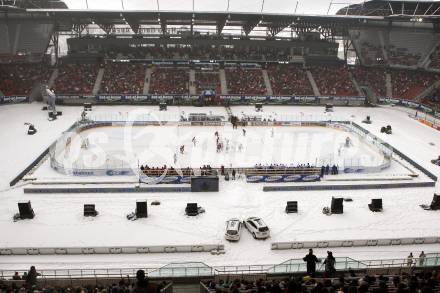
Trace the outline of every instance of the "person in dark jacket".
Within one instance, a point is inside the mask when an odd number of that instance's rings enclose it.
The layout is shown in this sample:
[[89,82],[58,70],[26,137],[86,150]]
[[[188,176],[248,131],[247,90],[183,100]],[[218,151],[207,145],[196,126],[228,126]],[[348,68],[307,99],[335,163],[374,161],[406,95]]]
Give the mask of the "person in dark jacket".
[[135,285],[132,291],[132,293],[145,293],[149,292],[149,280],[146,278],[144,270],[138,270],[136,274],[136,278],[137,280]]
[[328,254],[327,257],[324,262],[325,268],[326,277],[334,277],[335,271],[336,273],[335,264],[335,259],[333,256],[331,251],[327,251]]
[[37,277],[41,275],[38,273],[37,272],[35,266],[31,266],[31,267],[25,279],[26,283],[29,286],[27,287],[31,287],[35,285],[36,285],[37,281]]
[[314,277],[316,270],[316,263],[320,262],[319,261],[319,259],[313,254],[313,250],[311,249],[309,249],[309,253],[302,259],[307,263],[307,274],[311,276],[312,277]]

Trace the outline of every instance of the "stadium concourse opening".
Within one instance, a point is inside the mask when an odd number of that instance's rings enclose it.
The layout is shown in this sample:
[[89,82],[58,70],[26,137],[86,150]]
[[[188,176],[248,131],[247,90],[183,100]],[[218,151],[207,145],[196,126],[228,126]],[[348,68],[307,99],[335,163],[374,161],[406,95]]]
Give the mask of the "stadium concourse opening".
[[61,1],[0,1],[0,233],[0,290],[37,291],[53,286],[85,292],[102,285],[102,290],[156,292],[315,292],[319,287],[347,292],[422,290],[428,292],[438,291],[440,239],[438,227],[439,205],[438,191],[440,131],[440,40],[438,26],[439,2],[373,1],[343,7],[334,15],[306,15],[283,13],[221,11],[217,12],[145,10],[74,10]]

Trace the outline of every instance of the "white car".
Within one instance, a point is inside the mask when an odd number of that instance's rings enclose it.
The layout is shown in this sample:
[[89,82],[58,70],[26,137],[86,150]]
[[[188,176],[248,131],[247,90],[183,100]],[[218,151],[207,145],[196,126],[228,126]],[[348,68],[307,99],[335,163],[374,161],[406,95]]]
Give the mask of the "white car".
[[236,218],[232,218],[226,222],[226,226],[225,239],[231,241],[238,241],[240,238],[242,224],[240,220]]
[[244,221],[244,224],[246,228],[252,235],[255,239],[265,239],[269,237],[270,237],[270,233],[269,229],[262,219],[261,219],[257,217],[250,217]]

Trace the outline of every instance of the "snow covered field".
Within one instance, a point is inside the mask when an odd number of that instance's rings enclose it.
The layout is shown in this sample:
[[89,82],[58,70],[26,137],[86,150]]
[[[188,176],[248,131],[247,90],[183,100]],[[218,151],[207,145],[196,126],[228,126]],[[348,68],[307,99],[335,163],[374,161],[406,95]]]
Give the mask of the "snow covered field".
[[[35,247],[42,246],[146,245],[165,244],[224,243],[227,254],[216,256],[205,253],[120,256],[0,256],[0,269],[27,268],[29,264],[37,264],[39,268],[94,267],[119,267],[160,266],[171,262],[202,261],[210,265],[235,264],[273,264],[304,255],[306,251],[270,251],[270,242],[280,241],[402,237],[439,236],[440,213],[424,211],[417,205],[430,202],[435,188],[352,191],[262,192],[262,185],[242,182],[221,181],[220,193],[112,194],[57,194],[51,195],[23,194],[22,187],[8,188],[8,182],[22,170],[79,117],[82,109],[78,107],[62,107],[63,115],[58,121],[48,122],[40,104],[10,105],[0,107],[0,137],[1,145],[0,166],[0,247],[27,246]],[[369,114],[374,124],[363,126],[404,153],[435,174],[440,176],[440,168],[429,162],[440,154],[440,133],[410,118],[405,110],[394,108],[382,107],[378,108],[336,108],[333,114],[359,123]],[[225,221],[231,217],[245,218],[249,216],[261,216],[271,229],[271,238],[265,241],[256,241],[245,230],[239,243],[228,243],[223,237]],[[417,252],[423,250],[429,252],[440,251],[440,245],[405,246],[332,249],[335,255],[364,259],[405,257],[410,251]],[[324,115],[322,107],[301,107],[265,106],[263,114],[272,115]],[[149,218],[133,222],[126,220],[125,215],[134,210],[136,198],[137,199],[160,200],[161,206],[149,206]],[[12,217],[20,200],[31,200],[36,216],[34,220],[14,223]],[[352,197],[353,202],[344,204],[344,214],[328,216],[321,214],[322,207],[329,205],[332,196]],[[144,109],[152,113],[159,112],[156,107],[132,107],[128,106],[108,107],[94,107],[95,114]],[[168,114],[177,116],[182,112],[209,112],[224,113],[224,108],[209,108],[169,107]],[[198,202],[207,212],[193,219],[184,216],[184,208],[187,202]],[[332,154],[338,142],[336,134],[328,136],[317,129],[319,140],[334,144],[323,150],[324,154]],[[93,219],[83,219],[82,208],[83,203],[95,203],[100,215]],[[384,213],[372,213],[366,208],[371,198],[383,197]],[[287,200],[298,200],[299,214],[289,214],[283,212]],[[166,137],[157,147],[172,143],[172,128],[156,128]],[[279,136],[297,136],[297,128],[286,128],[285,132],[276,128],[274,140]],[[24,122],[31,122],[38,128],[38,134],[27,137]],[[232,107],[233,114],[254,113],[254,107]],[[389,124],[393,126],[393,135],[380,134],[380,127]],[[272,158],[286,159],[282,145]],[[309,143],[299,145],[297,153],[306,155]],[[239,130],[236,135],[230,134],[231,140],[244,138]],[[228,159],[205,156],[213,163]],[[270,137],[270,128],[255,137]],[[207,137],[207,149],[213,136],[211,128]],[[203,139],[199,139],[198,147],[203,147]],[[193,155],[189,158],[184,163],[191,163]],[[325,253],[324,249],[317,251],[318,255]],[[246,139],[253,137],[250,130]],[[190,142],[192,136],[184,134]],[[253,164],[256,157],[246,163]]]

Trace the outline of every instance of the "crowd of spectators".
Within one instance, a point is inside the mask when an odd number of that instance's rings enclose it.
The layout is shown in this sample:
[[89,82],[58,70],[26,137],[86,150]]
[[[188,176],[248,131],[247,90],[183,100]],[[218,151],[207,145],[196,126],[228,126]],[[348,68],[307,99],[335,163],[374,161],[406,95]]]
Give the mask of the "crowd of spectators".
[[315,65],[310,67],[310,70],[314,78],[319,90],[321,95],[328,96],[358,96],[359,94],[356,90],[352,81],[350,78],[349,73],[347,66],[341,65],[335,65],[317,66]]
[[104,52],[104,58],[119,59],[144,59],[167,60],[242,60],[265,61],[287,61],[291,58],[289,50],[281,50],[278,48],[241,47],[223,46],[211,47],[213,46],[172,46],[168,47],[156,46],[152,47],[138,48],[130,48],[124,52],[111,50]]
[[44,84],[47,83],[50,78],[52,72],[52,68],[43,64],[39,63],[25,63],[21,64],[0,64],[0,91],[5,95],[28,95],[31,91],[34,86],[40,83]]
[[302,65],[298,65],[294,64],[284,65],[270,64],[267,69],[272,89],[274,95],[313,95],[313,90],[305,70],[303,69]]
[[204,165],[196,169],[188,167],[184,168],[175,168],[171,166],[167,167],[167,165],[160,167],[151,167],[147,165],[140,165],[140,169],[143,174],[149,176],[160,176],[165,174],[167,176],[176,176],[180,175],[185,176],[190,176],[199,175],[213,175],[216,171],[209,165]]
[[216,93],[221,93],[221,86],[219,72],[217,71],[196,71],[195,74],[195,83],[196,89],[198,94],[202,92],[204,90],[210,89],[215,90]]
[[353,76],[360,86],[367,86],[374,91],[375,95],[379,97],[386,97],[386,73],[385,69],[381,68],[365,67],[354,67],[352,71]]
[[261,69],[251,69],[235,68],[225,69],[226,75],[227,85],[229,94],[236,94],[259,95],[267,95],[267,90],[264,81]]
[[405,274],[389,276],[379,275],[365,275],[358,277],[353,274],[346,276],[342,275],[336,278],[314,278],[308,275],[303,277],[299,276],[295,277],[266,280],[260,278],[254,281],[248,280],[223,280],[221,279],[216,282],[212,280],[203,282],[210,292],[229,293],[238,293],[242,292],[251,293],[299,293],[303,292],[318,293],[330,293],[334,292],[343,293],[368,293],[366,292],[381,293],[395,292],[398,293],[433,293],[439,291],[439,282],[440,274],[435,273]]
[[58,68],[58,76],[55,81],[55,94],[84,94],[88,95],[92,94],[100,66],[97,64],[75,64],[63,63]]
[[[392,92],[394,98],[405,99],[412,99],[439,79],[439,75],[427,71],[387,69],[379,67],[363,67],[357,66],[349,68],[343,65],[314,65],[309,68],[322,96],[355,96],[359,95],[350,77],[350,72],[359,85],[370,87],[378,97],[386,97],[386,73],[391,73]],[[10,64],[0,65],[0,91],[5,95],[29,95],[35,85],[47,83],[53,71],[48,65],[38,64]],[[104,64],[104,74],[101,84],[99,94],[142,94],[145,80],[145,65],[138,63],[112,63]],[[54,86],[55,93],[59,95],[68,94],[92,94],[100,65],[94,64],[64,63],[58,66],[58,74]],[[313,90],[306,73],[302,65],[290,64],[269,64],[267,68],[269,79],[274,95],[313,95]],[[190,79],[189,68],[157,66],[153,67],[150,81],[149,94],[189,94]],[[228,67],[225,71],[228,94],[249,95],[266,95],[267,91],[262,70],[258,68]],[[200,94],[203,90],[214,89],[217,94],[221,93],[220,75],[218,70],[206,70],[195,69],[195,80],[193,84],[196,90],[196,94]],[[430,104],[438,104],[438,93],[425,100]]]
[[138,270],[136,274],[136,280],[132,279],[128,276],[110,285],[100,285],[70,286],[52,286],[50,281],[41,282],[38,278],[40,275],[35,269],[35,267],[31,267],[31,269],[22,277],[20,277],[17,271],[12,278],[13,282],[4,283],[0,278],[0,293],[38,293],[42,292],[49,293],[71,293],[69,292],[85,293],[159,293],[163,288],[167,286],[167,282],[150,282],[143,270]]
[[404,99],[408,100],[413,99],[425,89],[433,84],[437,80],[439,79],[439,76],[435,74],[423,71],[396,70],[391,70],[391,76],[392,84],[393,98]]
[[189,94],[189,73],[188,69],[172,68],[158,67],[154,67],[151,76],[149,92],[151,94]]
[[142,94],[144,85],[145,73],[146,68],[143,64],[137,63],[107,63],[104,68],[104,75],[102,80],[100,89],[100,93],[107,94]]

